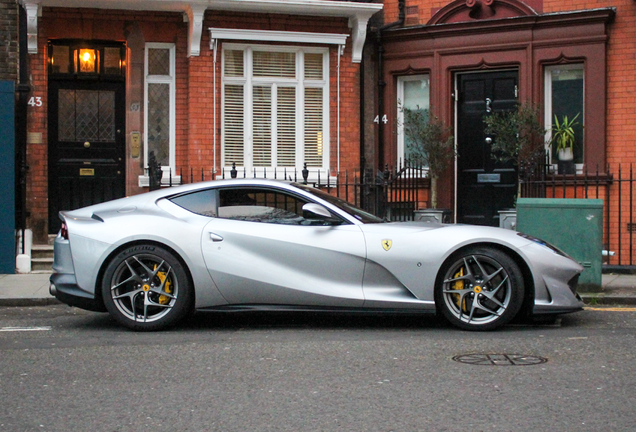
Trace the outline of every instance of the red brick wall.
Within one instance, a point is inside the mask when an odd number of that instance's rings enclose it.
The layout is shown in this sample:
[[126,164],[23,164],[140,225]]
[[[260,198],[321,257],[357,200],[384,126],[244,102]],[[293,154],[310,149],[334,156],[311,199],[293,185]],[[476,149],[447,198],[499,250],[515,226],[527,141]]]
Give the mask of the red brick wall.
[[[145,42],[167,42],[176,44],[176,169],[182,168],[187,182],[192,168],[195,181],[201,180],[201,169],[206,180],[211,178],[216,153],[217,173],[221,160],[221,93],[220,44],[217,56],[217,85],[215,90],[213,81],[214,61],[210,48],[207,28],[212,27],[350,34],[347,20],[338,18],[314,20],[286,15],[224,13],[214,12],[206,15],[199,56],[187,58],[188,28],[180,13],[161,13],[80,9],[44,8],[43,15],[39,20],[39,53],[31,56],[33,95],[42,97],[45,105],[29,110],[28,132],[41,134],[41,142],[28,144],[28,163],[30,167],[27,190],[27,205],[30,216],[28,224],[34,231],[36,241],[44,241],[47,233],[48,201],[47,110],[46,47],[48,40],[57,38],[126,41],[128,48],[126,107],[127,158],[126,162],[127,194],[136,194],[146,190],[138,186],[138,176],[143,174],[143,157],[131,158],[129,143],[131,131],[143,131],[143,48]],[[359,65],[351,62],[351,38],[340,61],[340,170],[355,170],[359,163]],[[331,136],[330,149],[332,174],[338,166],[337,156],[337,84],[338,64],[337,47],[330,46],[330,106]],[[131,103],[140,103],[141,110],[131,111]],[[216,123],[214,123],[214,95],[216,91]],[[213,145],[216,131],[216,152]]]
[[7,0],[0,0],[0,79],[17,81],[18,73],[18,6],[15,1]]
[[[545,12],[558,12],[570,10],[609,7],[616,7],[616,16],[614,22],[609,25],[609,36],[607,60],[607,110],[606,147],[607,161],[613,174],[617,179],[619,167],[622,168],[622,178],[628,178],[630,165],[636,169],[636,101],[634,97],[636,90],[636,33],[636,3],[632,0],[602,1],[544,0]],[[609,249],[619,253],[618,241],[621,236],[621,252],[623,259],[636,252],[636,245],[630,244],[626,229],[630,212],[636,212],[636,202],[632,201],[632,209],[625,184],[619,201],[617,184],[611,190],[609,200],[609,236]],[[618,213],[622,215],[619,225]],[[615,263],[617,256],[609,261]],[[636,201],[636,196],[631,197]]]
[[[608,79],[607,106],[608,110],[607,127],[607,160],[610,164],[625,163],[636,163],[636,103],[632,95],[636,92],[636,46],[634,42],[636,38],[636,2],[632,0],[599,0],[593,1],[571,0],[533,0],[524,2],[536,10],[550,13],[610,7],[616,7],[616,17],[614,22],[609,25],[609,35],[607,65]],[[452,2],[435,0],[423,0],[417,1],[407,0],[406,6],[418,6],[421,23],[426,23],[435,11]],[[398,18],[397,0],[386,0],[385,5],[385,22],[393,22]]]
[[[619,164],[622,169],[623,179],[629,177],[629,168],[631,164],[636,169],[636,101],[633,96],[636,91],[636,35],[636,2],[632,0],[595,0],[590,1],[574,0],[528,0],[524,2],[540,13],[553,13],[613,7],[617,11],[614,21],[608,25],[607,62],[607,86],[606,101],[607,113],[605,134],[606,140],[605,155],[611,171],[617,179]],[[621,198],[621,205],[619,209],[618,186],[614,183],[608,200],[610,209],[609,234],[610,248],[617,251],[618,239],[622,235],[622,254],[628,257],[630,249],[636,254],[635,246],[629,244],[626,228],[630,210],[636,212],[633,202],[631,210],[629,196],[624,188]],[[418,6],[420,23],[426,23],[435,11],[451,3],[447,1],[429,0],[407,0],[406,6]],[[386,0],[385,5],[385,22],[391,22],[398,19],[397,0]],[[617,216],[620,210],[622,218],[620,225]],[[587,81],[586,86],[595,86],[594,82]],[[591,173],[596,170],[596,166],[589,166]],[[594,65],[585,65],[590,69]],[[605,167],[599,167],[602,172]]]

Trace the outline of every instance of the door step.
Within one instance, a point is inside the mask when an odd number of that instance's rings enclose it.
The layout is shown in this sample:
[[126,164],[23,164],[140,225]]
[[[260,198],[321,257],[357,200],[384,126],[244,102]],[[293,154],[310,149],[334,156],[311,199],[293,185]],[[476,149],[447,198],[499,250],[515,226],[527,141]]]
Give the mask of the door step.
[[31,249],[31,273],[51,273],[54,259],[54,250],[52,245],[33,245]]

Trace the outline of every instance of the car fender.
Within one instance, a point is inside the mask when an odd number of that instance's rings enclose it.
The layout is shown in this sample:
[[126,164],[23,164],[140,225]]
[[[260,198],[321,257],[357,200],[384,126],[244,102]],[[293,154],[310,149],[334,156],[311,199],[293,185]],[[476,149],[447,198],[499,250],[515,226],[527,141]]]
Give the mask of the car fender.
[[514,232],[487,227],[452,225],[409,223],[366,225],[361,226],[367,243],[367,255],[368,259],[383,267],[399,281],[418,299],[424,301],[434,301],[434,288],[440,268],[449,257],[463,248],[474,245],[494,245],[514,251],[527,263],[529,259],[520,248],[531,242],[518,236]]
[[[79,218],[69,219],[69,234],[78,287],[94,295],[101,274],[113,256],[128,245],[143,243],[153,243],[167,247],[181,258],[189,271],[196,291],[196,307],[227,304],[210,277],[201,253],[200,239],[202,230],[209,219],[188,212],[185,219],[166,214],[162,212],[137,210],[126,212],[125,220],[116,214],[98,214],[100,220],[83,220]],[[104,224],[102,229],[94,230],[94,223]],[[172,229],[165,229],[169,224]],[[90,238],[85,233],[92,233]]]

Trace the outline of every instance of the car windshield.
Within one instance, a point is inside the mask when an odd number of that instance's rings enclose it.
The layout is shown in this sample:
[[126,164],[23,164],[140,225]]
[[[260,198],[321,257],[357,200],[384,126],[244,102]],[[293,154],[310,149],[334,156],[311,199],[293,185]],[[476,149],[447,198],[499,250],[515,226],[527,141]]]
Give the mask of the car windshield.
[[293,183],[294,186],[312,194],[326,201],[352,216],[361,222],[366,223],[382,223],[386,221],[353,205],[344,200],[333,196],[321,190],[309,186],[296,183]]

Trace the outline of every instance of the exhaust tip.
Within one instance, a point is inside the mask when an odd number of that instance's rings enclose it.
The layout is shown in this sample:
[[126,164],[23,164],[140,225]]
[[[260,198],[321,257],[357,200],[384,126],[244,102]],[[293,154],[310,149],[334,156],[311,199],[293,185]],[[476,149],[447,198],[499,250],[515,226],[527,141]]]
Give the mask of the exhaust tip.
[[53,296],[55,296],[57,292],[57,290],[55,285],[51,283],[49,287],[49,293]]

